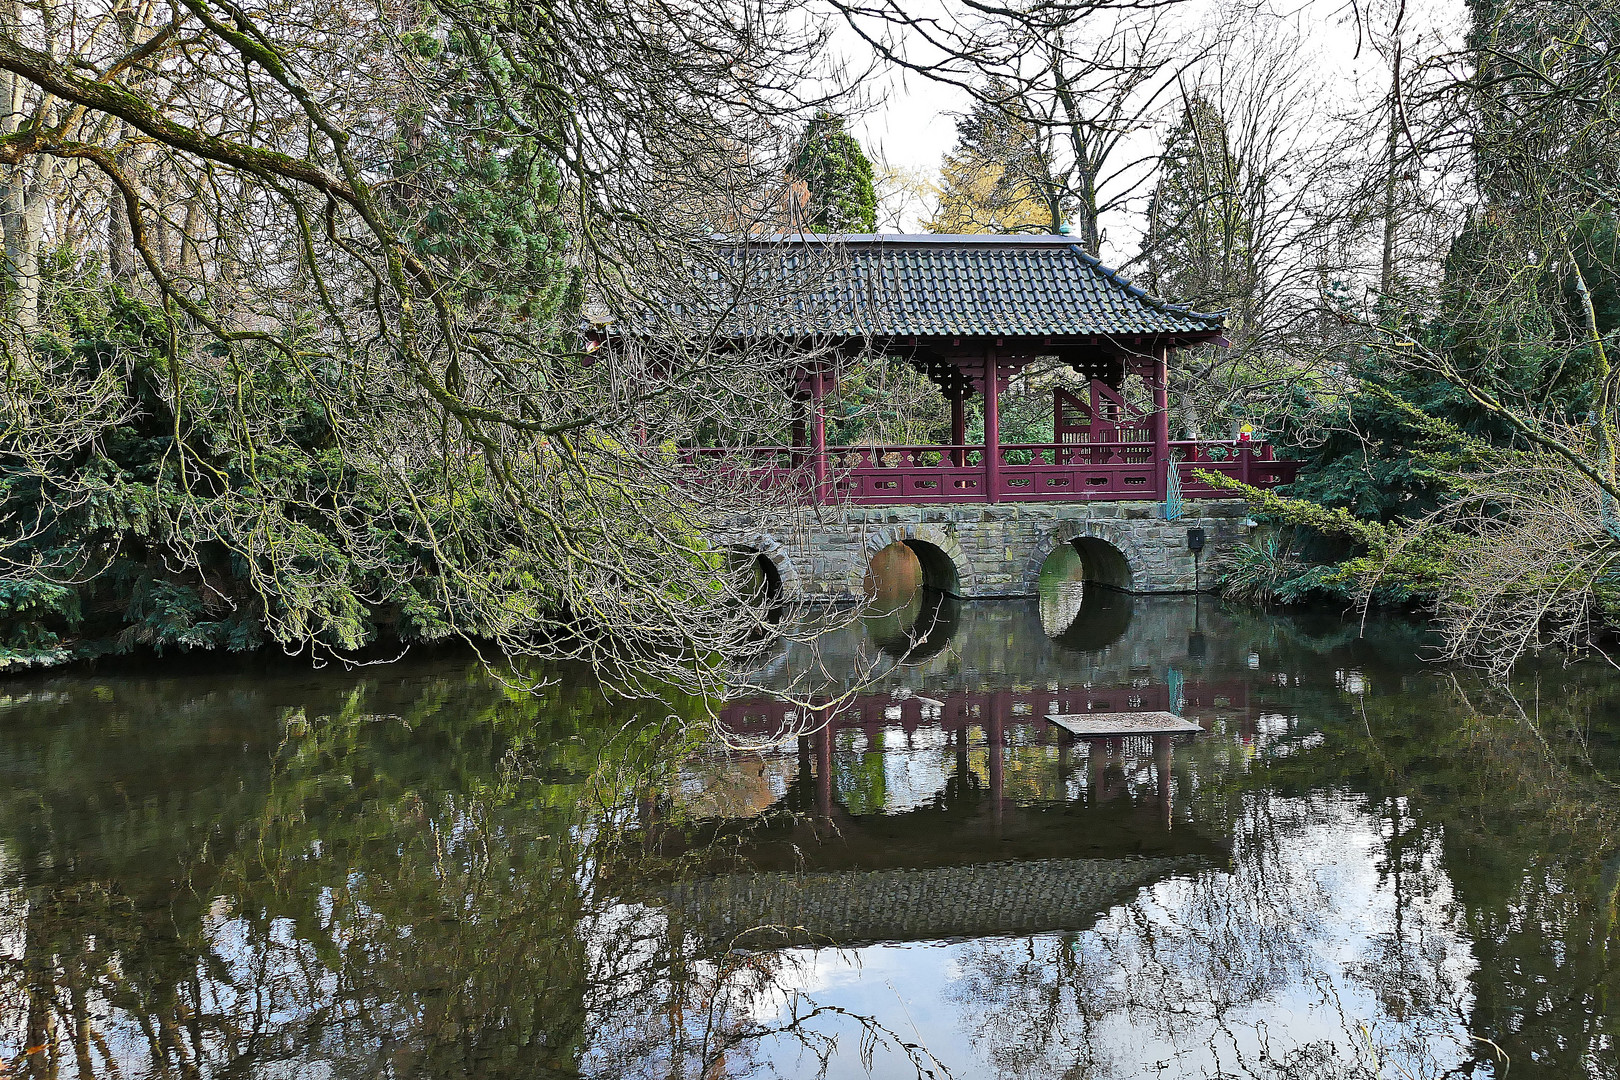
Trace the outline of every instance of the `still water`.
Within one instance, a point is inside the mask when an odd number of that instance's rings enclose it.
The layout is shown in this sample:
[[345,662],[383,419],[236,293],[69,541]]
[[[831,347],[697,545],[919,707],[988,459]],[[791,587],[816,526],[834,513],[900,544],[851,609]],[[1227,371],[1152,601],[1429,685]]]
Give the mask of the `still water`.
[[[1509,691],[1423,663],[1424,637],[1409,624],[1233,612],[1202,598],[1136,598],[1066,588],[1035,601],[961,604],[934,595],[773,657],[766,676],[803,689],[812,670],[847,688],[825,727],[811,711],[764,698],[727,705],[718,732],[690,722],[699,704],[609,702],[577,671],[535,695],[504,688],[464,656],[443,654],[349,672],[278,668],[17,678],[0,686],[0,1076],[419,1077],[1003,1076],[1008,1077],[1620,1077],[1620,677],[1597,666],[1527,668]],[[1072,740],[1044,720],[1049,713],[1177,711],[1207,731],[1177,742]]]

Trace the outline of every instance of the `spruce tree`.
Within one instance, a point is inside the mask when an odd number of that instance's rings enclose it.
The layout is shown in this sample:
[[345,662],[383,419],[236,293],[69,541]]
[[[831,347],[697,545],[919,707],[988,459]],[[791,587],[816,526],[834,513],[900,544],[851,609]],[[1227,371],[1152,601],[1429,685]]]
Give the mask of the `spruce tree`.
[[1037,126],[1018,116],[1018,101],[1011,91],[993,84],[967,113],[957,118],[957,142],[942,164],[942,187],[938,212],[925,226],[932,233],[993,233],[1056,232],[1074,206],[1057,180],[1050,156]]
[[[443,281],[443,296],[470,318],[514,318],[528,321],[548,336],[557,325],[570,326],[579,303],[578,273],[569,267],[560,173],[548,146],[556,144],[562,120],[560,108],[550,131],[520,131],[502,111],[499,94],[512,94],[519,76],[488,41],[470,41],[464,30],[455,29],[443,43],[425,31],[406,35],[403,45],[439,66],[448,93],[429,110],[409,106],[402,112],[389,192],[402,232]],[[485,57],[482,81],[472,69],[476,57]]]
[[790,167],[790,174],[805,185],[808,194],[807,223],[816,231],[826,233],[871,233],[876,228],[876,203],[872,165],[857,140],[846,131],[843,117],[821,111],[810,122],[799,143]]
[[1251,269],[1251,226],[1241,204],[1239,170],[1230,145],[1225,119],[1215,105],[1199,95],[1189,99],[1176,126],[1168,134],[1160,162],[1159,178],[1152,195],[1143,254],[1149,290],[1165,298],[1207,310],[1230,310],[1234,320],[1241,320],[1254,285]]

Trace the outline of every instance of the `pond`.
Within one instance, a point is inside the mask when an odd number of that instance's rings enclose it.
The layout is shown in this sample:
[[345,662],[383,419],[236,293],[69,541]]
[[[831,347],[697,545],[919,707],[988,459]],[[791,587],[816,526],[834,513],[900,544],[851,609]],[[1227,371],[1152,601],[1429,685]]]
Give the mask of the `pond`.
[[[1620,1077],[1620,677],[1598,664],[1528,666],[1508,689],[1425,663],[1426,638],[1409,623],[1232,611],[1201,597],[1132,597],[1054,584],[1036,601],[963,604],[935,593],[773,656],[766,677],[838,698],[830,717],[767,697],[727,704],[718,731],[692,722],[700,703],[607,701],[584,673],[563,670],[538,694],[501,685],[465,655],[444,652],[346,672],[260,663],[16,678],[0,686],[0,1077],[478,1077],[981,1076],[1029,1077]],[[1157,710],[1192,718],[1206,733],[1177,740],[1071,738],[1047,715]]]

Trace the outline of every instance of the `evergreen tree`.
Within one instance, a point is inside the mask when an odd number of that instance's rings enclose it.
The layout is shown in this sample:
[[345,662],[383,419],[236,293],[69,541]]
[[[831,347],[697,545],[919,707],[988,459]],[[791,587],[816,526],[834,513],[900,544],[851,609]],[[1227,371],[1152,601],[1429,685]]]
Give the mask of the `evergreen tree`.
[[789,169],[791,176],[804,184],[808,195],[808,225],[816,231],[827,233],[870,233],[876,228],[876,203],[872,165],[857,140],[846,131],[843,117],[822,111],[812,119],[800,141]]
[[[447,94],[433,109],[408,111],[402,116],[394,163],[393,205],[418,254],[440,274],[456,304],[470,315],[523,318],[548,324],[579,304],[577,273],[568,267],[566,226],[561,209],[560,171],[545,145],[557,132],[521,132],[502,111],[500,97],[514,90],[513,70],[487,41],[470,43],[465,30],[456,27],[444,42],[424,31],[405,36],[404,46],[438,65]],[[470,67],[478,56],[486,57],[485,86]]]
[[[1613,354],[1620,338],[1620,218],[1597,193],[1620,172],[1620,155],[1597,118],[1601,95],[1585,90],[1600,78],[1582,67],[1595,57],[1580,44],[1594,32],[1588,9],[1560,0],[1538,0],[1527,6],[1472,0],[1469,44],[1477,58],[1478,86],[1466,88],[1475,108],[1471,133],[1477,180],[1475,205],[1449,247],[1432,319],[1409,330],[1414,341],[1452,368],[1454,379],[1386,350],[1371,350],[1356,361],[1352,372],[1363,385],[1332,410],[1326,439],[1317,444],[1293,492],[1303,497],[1384,521],[1414,518],[1440,507],[1450,486],[1448,455],[1460,448],[1453,442],[1436,440],[1418,417],[1431,417],[1489,446],[1520,450],[1530,445],[1519,426],[1480,405],[1476,390],[1543,425],[1582,431],[1595,419],[1594,388],[1601,366],[1598,346]],[[1549,93],[1547,87],[1568,85],[1581,92]],[[1539,65],[1549,74],[1546,80],[1527,77]]]
[[957,142],[943,163],[939,210],[924,227],[936,233],[990,233],[1057,232],[1073,206],[1054,176],[1050,152],[1037,127],[1017,115],[1015,98],[993,87],[957,120]]
[[1245,319],[1253,290],[1251,226],[1241,204],[1239,169],[1230,144],[1225,120],[1216,105],[1197,95],[1188,100],[1178,123],[1169,132],[1161,158],[1159,176],[1150,203],[1148,230],[1143,249],[1147,287],[1157,295],[1204,310],[1228,310],[1234,325]]
[[1480,197],[1494,206],[1544,213],[1573,202],[1578,205],[1603,192],[1611,196],[1620,184],[1620,159],[1614,140],[1614,109],[1610,91],[1614,77],[1613,43],[1620,34],[1620,10],[1611,4],[1589,5],[1571,0],[1469,0],[1470,28],[1466,39],[1477,68],[1469,86],[1468,105],[1475,116],[1470,133]]
[[1231,145],[1225,117],[1214,103],[1196,93],[1187,100],[1178,121],[1167,135],[1160,160],[1158,179],[1150,200],[1148,225],[1141,256],[1147,290],[1170,301],[1200,310],[1227,312],[1227,333],[1236,348],[1227,351],[1212,345],[1181,352],[1171,373],[1177,428],[1185,438],[1198,438],[1237,416],[1221,415],[1229,399],[1216,373],[1224,369],[1226,380],[1239,377],[1242,366],[1254,359],[1250,337],[1258,322],[1254,308],[1256,289],[1252,226],[1241,199],[1241,171]]

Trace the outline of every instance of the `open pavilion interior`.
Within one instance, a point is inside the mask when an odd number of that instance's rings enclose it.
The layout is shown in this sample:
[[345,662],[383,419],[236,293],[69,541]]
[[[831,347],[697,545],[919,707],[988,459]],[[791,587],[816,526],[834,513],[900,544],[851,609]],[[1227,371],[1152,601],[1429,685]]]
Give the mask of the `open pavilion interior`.
[[[1171,440],[1168,424],[1169,365],[1174,351],[1220,342],[1225,317],[1169,304],[1132,285],[1065,236],[882,234],[774,238],[729,248],[728,274],[713,284],[734,339],[799,346],[804,360],[791,369],[790,391],[802,410],[791,445],[748,447],[741,451],[768,482],[784,483],[797,474],[820,502],[866,503],[1163,500],[1175,493],[1220,497],[1193,473],[1204,468],[1265,488],[1292,480],[1293,463],[1275,460],[1270,447],[1241,440]],[[826,404],[855,358],[876,354],[902,360],[927,376],[950,405],[950,438],[941,445],[829,447]],[[1013,378],[1036,360],[1067,366],[1079,378],[1053,390],[1052,442],[1018,444],[1001,440],[1001,403]],[[968,401],[981,399],[982,441],[968,443]],[[693,456],[734,459],[737,448],[702,448]]]

